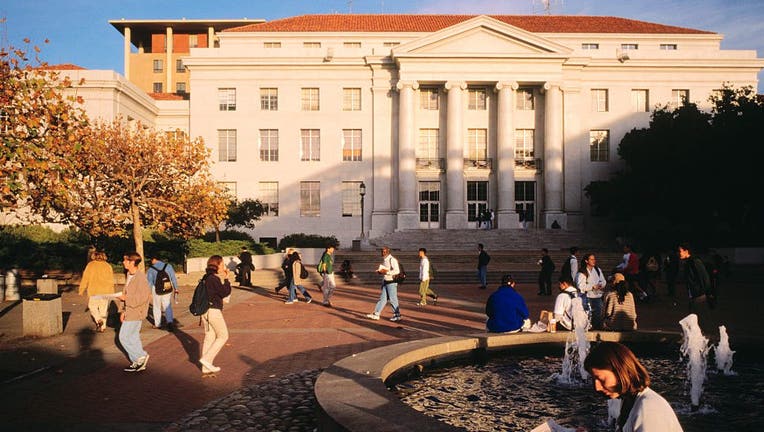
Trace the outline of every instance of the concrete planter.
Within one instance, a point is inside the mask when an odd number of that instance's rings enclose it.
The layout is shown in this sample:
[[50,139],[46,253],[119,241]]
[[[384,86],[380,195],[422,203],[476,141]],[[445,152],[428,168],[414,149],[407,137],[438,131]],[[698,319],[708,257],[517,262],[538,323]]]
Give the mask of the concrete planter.
[[[284,257],[283,252],[265,255],[253,255],[253,263],[256,269],[279,269]],[[299,251],[302,257],[303,264],[308,265],[316,265],[320,259],[325,248],[293,248]],[[201,257],[187,259],[185,268],[187,273],[196,272],[205,270],[208,257]],[[233,270],[240,262],[237,256],[223,256],[224,262],[229,269]]]

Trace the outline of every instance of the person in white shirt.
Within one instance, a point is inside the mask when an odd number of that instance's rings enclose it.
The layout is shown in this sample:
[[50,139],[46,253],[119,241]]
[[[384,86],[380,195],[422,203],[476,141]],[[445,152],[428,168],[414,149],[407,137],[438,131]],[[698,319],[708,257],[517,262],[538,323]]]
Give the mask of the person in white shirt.
[[649,388],[650,378],[646,369],[639,361],[631,350],[622,344],[615,342],[602,342],[592,347],[584,363],[584,367],[593,377],[595,391],[601,393],[610,399],[620,399],[620,411],[616,421],[616,431],[625,432],[683,432],[682,428],[675,413],[668,402],[659,394]]
[[578,296],[578,292],[574,286],[571,279],[567,274],[563,273],[560,277],[559,282],[560,295],[559,293],[556,299],[553,311],[556,322],[568,330],[573,330],[573,312],[572,308],[573,304],[573,299]]
[[576,279],[576,285],[579,291],[585,295],[584,306],[585,310],[589,310],[591,314],[592,329],[602,329],[603,294],[607,283],[606,279],[600,268],[596,266],[596,259],[594,254],[589,253],[584,256],[583,261],[584,265],[579,272]]
[[427,252],[425,248],[420,248],[418,252],[420,257],[419,276],[420,282],[419,289],[420,301],[416,304],[419,306],[427,306],[427,296],[433,298],[433,304],[436,305],[439,296],[430,288],[429,284],[432,277],[431,272],[431,268],[429,259],[426,254]]

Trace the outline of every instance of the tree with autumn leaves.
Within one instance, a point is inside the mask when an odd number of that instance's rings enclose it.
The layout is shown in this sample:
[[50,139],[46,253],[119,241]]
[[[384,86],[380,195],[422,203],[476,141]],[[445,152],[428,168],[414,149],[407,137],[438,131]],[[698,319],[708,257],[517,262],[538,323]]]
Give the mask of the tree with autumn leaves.
[[23,50],[5,50],[0,53],[2,108],[3,147],[0,159],[3,183],[0,187],[3,208],[29,207],[46,221],[72,224],[93,237],[132,234],[136,250],[143,255],[143,228],[150,228],[184,237],[200,234],[224,220],[230,200],[212,178],[209,171],[209,151],[200,139],[190,140],[184,133],[159,131],[137,124],[130,125],[120,118],[107,122],[91,123],[75,98],[66,98],[64,90],[73,84],[42,65],[30,68]]

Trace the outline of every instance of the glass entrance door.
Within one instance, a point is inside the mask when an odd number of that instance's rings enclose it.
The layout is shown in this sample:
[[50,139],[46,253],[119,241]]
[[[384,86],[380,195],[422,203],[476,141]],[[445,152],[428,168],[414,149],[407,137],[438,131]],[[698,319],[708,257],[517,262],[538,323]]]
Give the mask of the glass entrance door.
[[486,227],[486,220],[488,212],[488,181],[467,181],[467,199],[468,223],[472,228]]
[[535,212],[535,192],[536,182],[528,181],[517,181],[515,184],[515,205],[519,218],[519,228],[530,228],[535,226],[535,221],[536,217]]
[[419,210],[420,228],[427,229],[436,229],[440,227],[439,222],[440,208],[439,204],[440,186],[440,182],[436,181],[421,181],[419,184]]

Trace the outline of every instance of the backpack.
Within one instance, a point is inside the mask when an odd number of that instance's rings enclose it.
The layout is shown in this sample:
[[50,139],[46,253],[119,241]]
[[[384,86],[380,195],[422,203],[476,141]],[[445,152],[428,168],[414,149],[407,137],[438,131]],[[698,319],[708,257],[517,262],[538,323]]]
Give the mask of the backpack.
[[650,272],[657,272],[659,269],[659,265],[657,261],[654,256],[650,256],[645,266],[646,270]]
[[301,261],[300,263],[300,276],[299,274],[300,279],[306,279],[309,277],[309,273],[308,272],[302,263]]
[[435,268],[430,261],[429,268],[429,273],[430,279],[434,279],[437,273]]
[[150,267],[155,270],[157,274],[156,273],[154,288],[156,295],[162,295],[167,294],[173,291],[173,286],[170,278],[166,270],[168,265],[166,262],[161,270],[151,265]]
[[561,275],[567,275],[571,274],[571,269],[572,271],[571,264],[571,258],[569,257],[563,264],[562,268],[561,269]]
[[194,291],[191,303],[189,306],[190,313],[195,316],[200,316],[207,312],[210,306],[210,303],[207,291],[206,282],[208,275],[204,275],[199,281]]
[[404,269],[400,262],[396,260],[397,263],[399,268],[399,273],[393,276],[393,282],[399,284],[401,284],[405,282],[406,278],[406,274]]

